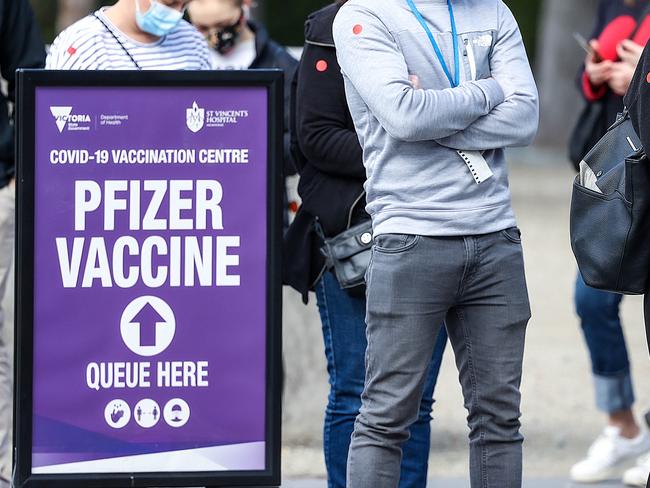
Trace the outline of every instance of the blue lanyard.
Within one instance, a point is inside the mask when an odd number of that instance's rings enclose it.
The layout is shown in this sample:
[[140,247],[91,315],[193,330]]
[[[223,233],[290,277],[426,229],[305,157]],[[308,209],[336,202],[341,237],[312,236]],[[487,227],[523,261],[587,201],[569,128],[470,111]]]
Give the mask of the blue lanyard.
[[455,67],[454,77],[452,77],[451,73],[440,49],[432,33],[425,20],[415,5],[413,0],[406,0],[412,12],[424,29],[428,37],[447,77],[452,87],[458,87],[460,82],[459,63],[459,57],[458,42],[456,26],[451,0],[447,0],[451,23],[453,41],[454,59]]

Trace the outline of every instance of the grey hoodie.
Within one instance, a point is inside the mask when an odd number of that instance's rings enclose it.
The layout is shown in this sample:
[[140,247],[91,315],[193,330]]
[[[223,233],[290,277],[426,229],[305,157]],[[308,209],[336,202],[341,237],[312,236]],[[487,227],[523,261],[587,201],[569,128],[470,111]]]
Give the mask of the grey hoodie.
[[[376,234],[399,233],[439,236],[480,235],[516,226],[509,190],[504,148],[531,144],[538,125],[538,102],[537,91],[517,24],[511,12],[501,0],[452,0],[459,39],[460,86],[452,88],[424,30],[404,0],[350,0],[341,9],[334,22],[334,39],[345,82],[347,99],[363,151],[367,177],[367,209],[372,217]],[[415,0],[417,7],[427,22],[452,73],[454,64],[451,24],[446,0]],[[457,150],[466,151],[474,161],[482,156],[494,175],[479,183]],[[421,86],[417,90],[408,78],[416,74]]]

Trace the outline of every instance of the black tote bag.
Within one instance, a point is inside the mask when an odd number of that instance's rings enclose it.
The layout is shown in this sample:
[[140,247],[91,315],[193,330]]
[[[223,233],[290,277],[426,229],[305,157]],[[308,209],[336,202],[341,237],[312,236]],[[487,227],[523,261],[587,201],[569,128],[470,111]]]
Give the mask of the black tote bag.
[[644,294],[647,288],[647,271],[650,267],[650,247],[647,242],[650,231],[650,165],[629,117],[626,113],[614,124],[580,163],[580,172],[573,184],[570,221],[571,245],[583,278],[587,285],[597,289],[626,294]]

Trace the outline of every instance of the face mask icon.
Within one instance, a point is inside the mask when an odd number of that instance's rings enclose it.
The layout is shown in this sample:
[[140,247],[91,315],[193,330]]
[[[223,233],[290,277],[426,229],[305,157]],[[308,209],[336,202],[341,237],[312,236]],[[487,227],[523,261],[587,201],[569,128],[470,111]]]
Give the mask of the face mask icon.
[[190,408],[188,403],[184,400],[180,398],[176,398],[169,401],[165,406],[163,412],[163,416],[166,423],[171,427],[176,428],[180,428],[186,425],[190,417]]

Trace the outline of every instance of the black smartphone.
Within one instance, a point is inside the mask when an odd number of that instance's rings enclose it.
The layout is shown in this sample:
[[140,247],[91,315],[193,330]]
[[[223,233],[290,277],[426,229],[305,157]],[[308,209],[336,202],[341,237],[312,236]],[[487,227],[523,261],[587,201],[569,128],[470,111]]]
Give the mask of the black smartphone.
[[573,32],[573,36],[577,43],[589,54],[593,56],[595,62],[601,62],[603,59],[601,55],[596,51],[593,48],[587,40],[578,32]]

